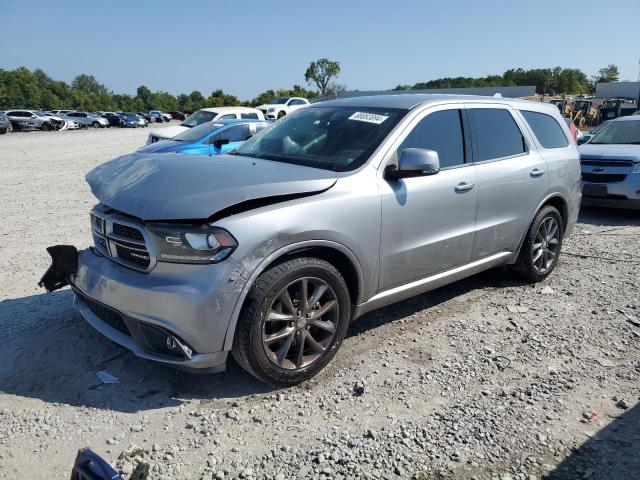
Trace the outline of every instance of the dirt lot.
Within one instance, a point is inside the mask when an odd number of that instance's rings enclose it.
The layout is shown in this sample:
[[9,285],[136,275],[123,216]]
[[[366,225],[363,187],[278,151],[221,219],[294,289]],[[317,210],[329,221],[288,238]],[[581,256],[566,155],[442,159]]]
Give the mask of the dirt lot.
[[[44,247],[57,243],[89,244],[88,209],[95,203],[82,176],[95,165],[135,149],[144,142],[148,130],[112,130],[13,134],[0,137],[0,264],[3,272],[0,290],[0,479],[67,479],[77,447],[89,446],[126,472],[149,467],[151,478],[217,479],[224,478],[358,478],[557,479],[640,479],[640,295],[639,290],[640,214],[602,210],[584,211],[572,237],[567,241],[559,268],[543,285],[522,285],[500,268],[370,314],[353,324],[340,352],[330,366],[312,382],[283,391],[258,383],[233,364],[225,374],[204,377],[182,373],[141,360],[99,335],[74,312],[69,289],[46,295],[35,285],[49,263]],[[95,374],[103,369],[121,379],[119,384],[102,384]],[[131,444],[142,448],[118,459]]]

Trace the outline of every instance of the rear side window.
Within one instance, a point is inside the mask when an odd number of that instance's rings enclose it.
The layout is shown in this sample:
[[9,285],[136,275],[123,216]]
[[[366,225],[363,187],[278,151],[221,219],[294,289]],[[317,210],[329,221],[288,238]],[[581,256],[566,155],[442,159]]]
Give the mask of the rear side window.
[[522,114],[542,146],[547,149],[563,148],[569,145],[568,141],[562,129],[556,120],[551,116],[541,113],[529,111],[521,111]]
[[509,111],[505,109],[477,108],[467,110],[467,111],[475,132],[476,157],[476,161],[483,161],[501,158],[525,153],[527,151],[525,141],[523,136]]
[[242,113],[241,116],[242,119],[258,119],[258,117],[257,113]]
[[441,168],[449,167],[464,164],[465,160],[464,147],[460,110],[451,110],[437,111],[426,116],[419,122],[404,140],[398,150],[399,155],[403,149],[416,148],[433,150],[438,153]]

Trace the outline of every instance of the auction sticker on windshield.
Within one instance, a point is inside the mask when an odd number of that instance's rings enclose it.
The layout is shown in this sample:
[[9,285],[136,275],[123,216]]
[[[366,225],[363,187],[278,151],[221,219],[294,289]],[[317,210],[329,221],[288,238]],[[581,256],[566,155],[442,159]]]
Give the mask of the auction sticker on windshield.
[[387,119],[388,119],[388,115],[384,115],[364,112],[356,112],[349,117],[350,121],[351,120],[361,121],[369,123],[378,124],[378,125],[382,123]]

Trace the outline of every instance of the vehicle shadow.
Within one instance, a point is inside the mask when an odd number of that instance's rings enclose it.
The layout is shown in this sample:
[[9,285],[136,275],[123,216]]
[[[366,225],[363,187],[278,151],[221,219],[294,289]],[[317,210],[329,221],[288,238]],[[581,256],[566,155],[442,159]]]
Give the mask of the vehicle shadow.
[[596,207],[587,207],[583,206],[580,211],[578,221],[580,223],[597,226],[640,226],[640,211],[634,210],[617,209]]
[[[138,358],[127,350],[105,338],[84,321],[72,307],[73,295],[69,289],[36,295],[0,302],[0,335],[4,340],[0,345],[0,392],[18,397],[39,399],[43,401],[127,412],[134,412],[180,405],[186,400],[223,401],[274,390],[250,376],[234,363],[230,361],[228,371],[217,375],[201,375],[184,372]],[[120,379],[118,384],[103,384],[95,374],[103,369]]]
[[352,337],[404,318],[423,310],[436,307],[455,298],[460,298],[474,291],[489,288],[504,288],[526,285],[505,267],[498,267],[475,275],[417,296],[368,313],[359,318],[351,325],[347,334],[347,338]]
[[[0,302],[0,335],[5,341],[0,344],[0,392],[18,397],[39,399],[48,403],[61,403],[76,406],[84,406],[130,413],[179,405],[187,400],[208,403],[222,402],[275,391],[277,387],[266,385],[247,374],[230,358],[227,371],[216,375],[202,375],[184,372],[136,357],[126,349],[110,341],[88,325],[72,307],[73,295],[69,289],[29,296]],[[501,268],[483,273],[462,281],[367,314],[350,326],[347,337],[353,337],[408,316],[418,311],[436,306],[453,298],[478,289],[522,285]],[[120,380],[118,384],[102,384],[96,374],[103,369]]]
[[546,480],[572,480],[576,479],[605,480],[627,480],[640,478],[640,424],[640,403],[626,411],[606,427],[596,433],[551,472],[542,478]]

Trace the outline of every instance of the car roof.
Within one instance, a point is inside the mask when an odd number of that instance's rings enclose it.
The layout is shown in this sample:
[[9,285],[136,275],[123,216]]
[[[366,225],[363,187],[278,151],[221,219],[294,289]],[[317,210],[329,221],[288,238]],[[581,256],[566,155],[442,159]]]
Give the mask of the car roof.
[[227,106],[223,107],[219,107],[203,108],[199,110],[211,112],[228,113],[239,111],[251,112],[255,112],[258,110],[250,107],[238,106]]
[[236,124],[253,123],[262,123],[266,124],[270,123],[265,120],[255,119],[223,119],[219,120],[213,120],[212,123],[215,124],[221,124],[225,126],[230,125]]
[[630,116],[626,116],[615,118],[616,119],[611,119],[611,122],[631,121],[640,121],[640,115],[628,115]]
[[454,94],[456,95],[444,94],[381,94],[383,95],[360,96],[336,99],[312,103],[309,107],[328,106],[361,107],[380,108],[393,108],[410,110],[419,106],[431,103],[485,103],[509,105],[519,108],[525,108],[533,110],[546,111],[558,110],[557,106],[546,103],[510,98]]

